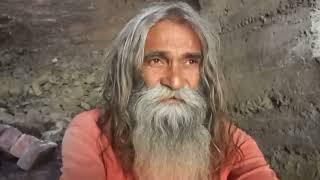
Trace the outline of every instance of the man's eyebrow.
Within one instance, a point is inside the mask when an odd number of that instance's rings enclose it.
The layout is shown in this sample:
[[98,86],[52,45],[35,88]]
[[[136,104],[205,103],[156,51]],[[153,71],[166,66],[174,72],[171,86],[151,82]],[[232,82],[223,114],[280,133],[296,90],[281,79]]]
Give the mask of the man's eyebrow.
[[150,51],[152,52],[145,53],[144,58],[145,60],[153,57],[167,57],[167,54],[169,54],[165,51]]
[[[144,56],[145,61],[147,59],[149,59],[155,57],[160,57],[167,58],[168,54],[168,52],[164,51],[153,51],[146,53]],[[190,59],[202,60],[203,57],[201,52],[193,52],[189,53],[190,52],[183,54],[183,58]]]
[[184,58],[191,59],[195,59],[202,60],[203,57],[201,52],[196,52],[194,53],[186,53],[184,54]]

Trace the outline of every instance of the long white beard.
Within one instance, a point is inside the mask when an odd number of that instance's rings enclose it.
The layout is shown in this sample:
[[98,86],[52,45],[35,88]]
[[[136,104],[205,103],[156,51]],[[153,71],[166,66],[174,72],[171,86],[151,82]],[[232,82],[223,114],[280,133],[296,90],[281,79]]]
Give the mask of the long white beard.
[[[207,180],[210,176],[210,143],[211,137],[208,129],[202,125],[205,118],[207,109],[205,100],[198,92],[185,88],[177,91],[173,91],[166,87],[158,85],[157,87],[150,89],[143,90],[133,96],[130,102],[130,111],[135,122],[135,128],[133,132],[133,144],[135,152],[134,172],[139,180]],[[173,97],[184,100],[173,102],[164,102],[162,100]]]

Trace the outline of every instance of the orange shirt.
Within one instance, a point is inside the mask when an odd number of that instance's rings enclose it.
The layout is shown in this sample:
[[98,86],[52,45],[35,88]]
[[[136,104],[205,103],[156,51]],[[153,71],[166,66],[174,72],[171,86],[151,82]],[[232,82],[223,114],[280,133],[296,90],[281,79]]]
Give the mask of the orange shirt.
[[[62,157],[63,163],[61,180],[133,180],[133,178],[125,176],[110,145],[105,152],[102,158],[101,156],[101,147],[105,147],[109,144],[107,139],[104,135],[102,141],[97,141],[100,137],[100,130],[96,124],[96,122],[99,116],[99,110],[95,109],[90,111],[83,112],[76,116],[69,125],[65,133],[62,144]],[[242,161],[231,166],[222,168],[220,180],[274,180],[278,179],[265,160],[255,141],[251,137],[241,130],[237,129],[234,135],[234,139],[237,145],[239,145],[244,155]],[[104,157],[105,164],[101,161]]]

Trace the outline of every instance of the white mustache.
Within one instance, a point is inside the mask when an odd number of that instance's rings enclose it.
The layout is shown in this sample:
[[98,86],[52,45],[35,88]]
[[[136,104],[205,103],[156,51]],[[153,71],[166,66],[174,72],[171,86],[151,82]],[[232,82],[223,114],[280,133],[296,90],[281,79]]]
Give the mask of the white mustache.
[[202,96],[201,92],[185,87],[178,90],[172,90],[166,86],[158,85],[156,87],[150,88],[144,88],[134,96],[138,97],[137,102],[141,101],[141,97],[147,98],[143,100],[148,100],[150,104],[159,103],[160,103],[164,100],[169,99],[175,99],[180,100],[176,102],[185,103],[193,107],[198,105],[201,104],[196,102],[203,102]]

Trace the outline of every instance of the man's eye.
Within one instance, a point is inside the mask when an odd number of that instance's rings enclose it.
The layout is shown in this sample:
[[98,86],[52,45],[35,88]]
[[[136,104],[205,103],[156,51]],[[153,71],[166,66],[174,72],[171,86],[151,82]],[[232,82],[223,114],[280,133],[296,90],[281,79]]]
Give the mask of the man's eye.
[[199,61],[195,59],[188,59],[187,62],[189,64],[198,64]]
[[156,64],[161,62],[162,61],[158,58],[154,58],[150,60],[151,63],[155,63]]
[[148,63],[151,65],[159,65],[163,64],[163,60],[160,58],[155,57],[150,59],[149,58]]
[[144,61],[145,64],[150,66],[154,66],[156,67],[165,65],[166,62],[164,61],[166,60],[160,57],[154,56],[152,57],[146,57]]

